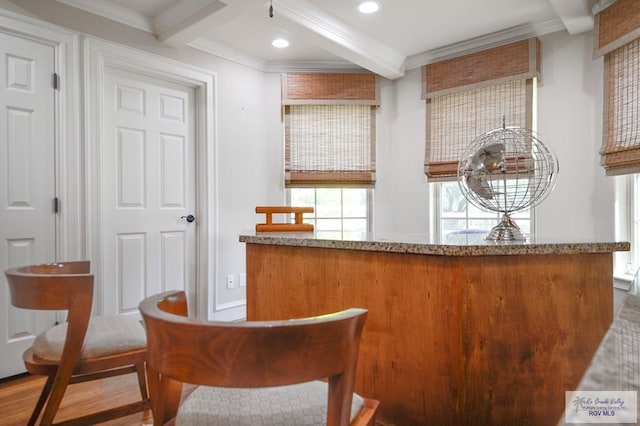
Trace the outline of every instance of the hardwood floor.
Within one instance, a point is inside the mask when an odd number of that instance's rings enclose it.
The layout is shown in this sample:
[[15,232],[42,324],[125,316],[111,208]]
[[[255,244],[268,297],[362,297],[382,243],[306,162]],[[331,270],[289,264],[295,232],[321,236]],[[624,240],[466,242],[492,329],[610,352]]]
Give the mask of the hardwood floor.
[[[59,421],[111,406],[136,401],[139,396],[138,384],[135,375],[131,374],[92,382],[72,385],[68,388],[55,420]],[[0,382],[0,425],[5,426],[24,426],[27,422],[45,381],[44,377],[40,376],[23,375]],[[147,411],[100,424],[108,426],[130,426],[148,424],[153,423],[151,411]]]

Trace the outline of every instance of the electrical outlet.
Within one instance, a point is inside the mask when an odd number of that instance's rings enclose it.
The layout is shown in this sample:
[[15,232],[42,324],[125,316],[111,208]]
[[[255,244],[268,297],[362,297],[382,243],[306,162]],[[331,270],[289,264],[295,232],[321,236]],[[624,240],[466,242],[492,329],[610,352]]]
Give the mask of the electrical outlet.
[[235,288],[236,283],[235,280],[235,275],[231,274],[229,275],[227,275],[227,289],[230,289]]
[[239,286],[242,287],[246,287],[246,273],[243,273],[239,274]]

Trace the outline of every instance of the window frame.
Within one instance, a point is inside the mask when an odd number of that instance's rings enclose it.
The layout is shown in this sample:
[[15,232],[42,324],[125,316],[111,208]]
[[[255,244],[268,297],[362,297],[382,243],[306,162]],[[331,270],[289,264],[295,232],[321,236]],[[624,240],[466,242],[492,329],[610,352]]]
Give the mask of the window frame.
[[[374,192],[373,188],[369,187],[339,186],[316,186],[312,187],[306,186],[294,186],[286,188],[286,202],[288,206],[292,206],[291,202],[292,198],[291,190],[300,189],[314,189],[314,205],[313,222],[306,221],[307,217],[305,215],[303,222],[308,223],[314,223],[314,228],[316,233],[327,232],[339,232],[337,231],[318,231],[316,224],[317,217],[315,212],[318,212],[317,205],[317,189],[341,189],[341,217],[339,218],[341,222],[341,227],[340,231],[341,238],[344,238],[344,200],[344,189],[360,189],[365,191],[366,201],[366,228],[365,233],[371,233],[373,228],[373,198]],[[294,220],[293,215],[292,215],[290,220]]]
[[[442,235],[442,186],[445,184],[458,183],[455,181],[437,181],[429,183],[430,202],[431,208],[429,217],[431,218],[429,225],[430,232],[436,241],[442,241],[446,235]],[[525,235],[529,239],[535,236],[536,230],[536,225],[535,216],[536,207],[528,209],[529,215],[529,225],[530,233]],[[495,224],[492,227],[498,224],[502,216],[501,212],[494,212],[496,216]],[[471,204],[469,200],[466,200],[467,207],[465,220],[467,224],[469,223],[468,206]],[[527,210],[515,212],[515,214],[521,214]],[[517,225],[518,223],[518,218],[514,218]],[[489,234],[490,228],[487,232]],[[472,220],[476,218],[474,216]],[[470,229],[468,226],[466,229]]]
[[625,252],[614,252],[614,284],[618,287],[626,289],[640,266],[640,251],[637,246],[640,241],[640,200],[640,174],[623,175],[614,176],[615,198],[615,236],[616,240],[625,241],[629,241],[631,244],[630,250]]

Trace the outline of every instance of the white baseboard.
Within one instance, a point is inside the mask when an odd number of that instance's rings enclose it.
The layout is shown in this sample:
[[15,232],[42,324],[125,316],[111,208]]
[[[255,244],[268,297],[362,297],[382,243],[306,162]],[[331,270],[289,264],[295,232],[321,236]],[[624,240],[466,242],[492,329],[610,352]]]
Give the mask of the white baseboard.
[[223,304],[219,304],[215,306],[215,311],[209,314],[209,320],[214,321],[223,321],[227,322],[238,321],[246,319],[246,300],[242,300]]

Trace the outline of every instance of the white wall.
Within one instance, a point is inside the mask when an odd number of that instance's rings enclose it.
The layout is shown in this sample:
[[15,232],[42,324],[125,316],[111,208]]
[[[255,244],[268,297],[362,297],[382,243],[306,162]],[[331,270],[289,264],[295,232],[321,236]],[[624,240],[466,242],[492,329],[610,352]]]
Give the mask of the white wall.
[[377,180],[374,197],[374,228],[375,232],[427,233],[429,225],[428,206],[428,185],[424,170],[425,140],[425,117],[426,103],[421,98],[421,74],[419,68],[407,72],[405,77],[396,81],[383,81],[381,89],[381,104],[377,117]]
[[579,238],[609,240],[614,238],[614,179],[606,176],[599,163],[600,158],[598,153],[602,138],[603,59],[592,59],[592,33],[574,36],[562,33],[541,37],[542,47],[542,78],[538,94],[538,127],[541,139],[555,150],[559,159],[560,171],[555,189],[537,209],[537,229],[539,234],[564,238]]
[[[280,75],[261,72],[190,48],[175,49],[161,46],[152,35],[73,10],[59,3],[46,0],[34,0],[24,3],[28,10],[18,9],[15,4],[0,0],[0,6],[55,23],[64,27],[179,60],[214,72],[217,77],[217,130],[216,135],[218,194],[217,201],[218,225],[217,306],[221,308],[242,304],[244,289],[225,289],[225,276],[245,272],[244,245],[238,242],[238,235],[254,226],[261,218],[253,212],[256,205],[284,203],[282,132],[280,101]],[[602,59],[591,60],[592,33],[570,36],[564,32],[542,37],[542,78],[538,94],[538,129],[543,142],[555,150],[559,158],[560,172],[555,190],[537,209],[537,234],[565,239],[612,239],[614,234],[614,196],[613,179],[607,178],[599,165],[602,113]],[[382,80],[381,105],[377,115],[377,180],[374,198],[374,232],[428,232],[429,188],[423,169],[425,129],[425,103],[421,98],[420,69],[413,69],[396,81]]]

